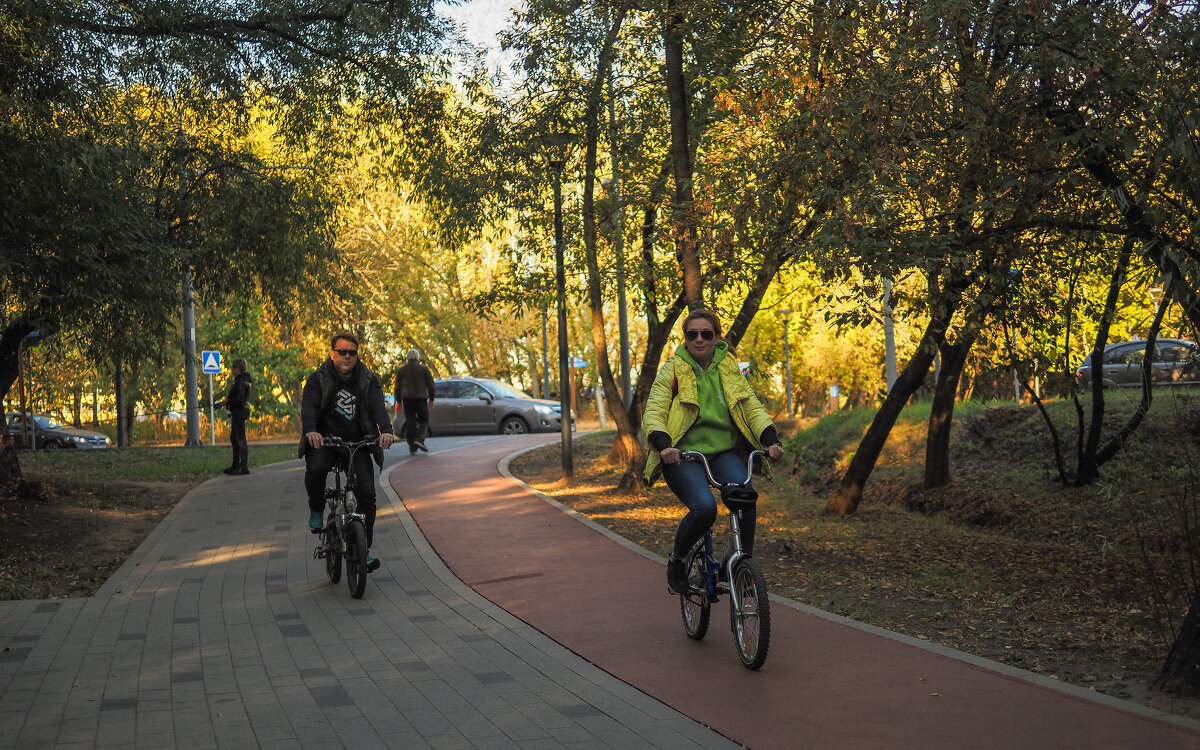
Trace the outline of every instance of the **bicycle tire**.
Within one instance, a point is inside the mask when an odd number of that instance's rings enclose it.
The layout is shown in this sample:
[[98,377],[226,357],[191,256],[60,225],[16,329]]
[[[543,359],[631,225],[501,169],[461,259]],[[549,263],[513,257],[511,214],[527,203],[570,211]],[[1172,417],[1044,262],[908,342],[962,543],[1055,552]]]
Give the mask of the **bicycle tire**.
[[702,640],[707,633],[710,621],[711,607],[707,592],[707,561],[703,540],[693,548],[687,559],[687,574],[689,583],[693,591],[686,595],[680,595],[681,614],[687,636],[693,640]]
[[367,576],[367,546],[365,528],[361,521],[355,519],[347,522],[345,529],[345,558],[347,583],[352,597],[358,599],[364,595]]
[[735,607],[735,597],[730,597],[731,628],[740,660],[745,667],[757,671],[764,663],[768,654],[770,635],[770,611],[766,581],[759,564],[751,558],[742,558],[736,563],[730,577],[731,585],[735,589],[740,607]]
[[331,584],[337,585],[341,581],[342,561],[341,541],[335,523],[331,517],[324,531],[324,540],[327,548],[325,558],[328,578]]

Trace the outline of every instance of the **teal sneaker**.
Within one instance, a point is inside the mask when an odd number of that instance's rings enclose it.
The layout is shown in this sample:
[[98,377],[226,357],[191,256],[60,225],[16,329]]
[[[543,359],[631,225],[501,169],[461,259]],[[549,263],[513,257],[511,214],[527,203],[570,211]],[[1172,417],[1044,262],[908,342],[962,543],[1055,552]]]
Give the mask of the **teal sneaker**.
[[310,514],[308,525],[312,531],[319,531],[322,529],[323,525],[322,513],[319,511],[310,512]]

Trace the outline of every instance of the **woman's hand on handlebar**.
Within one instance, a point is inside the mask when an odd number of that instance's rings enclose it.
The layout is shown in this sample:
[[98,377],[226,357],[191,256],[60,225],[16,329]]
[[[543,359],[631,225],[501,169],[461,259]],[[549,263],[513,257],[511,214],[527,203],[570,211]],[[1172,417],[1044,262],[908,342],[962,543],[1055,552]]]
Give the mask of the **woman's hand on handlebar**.
[[660,457],[663,464],[672,465],[680,463],[681,459],[681,454],[678,448],[671,446],[660,451]]
[[772,461],[777,461],[782,458],[783,452],[782,444],[774,443],[766,448],[767,457]]
[[305,434],[305,438],[310,447],[314,449],[320,449],[324,443],[322,435],[320,432],[309,432]]

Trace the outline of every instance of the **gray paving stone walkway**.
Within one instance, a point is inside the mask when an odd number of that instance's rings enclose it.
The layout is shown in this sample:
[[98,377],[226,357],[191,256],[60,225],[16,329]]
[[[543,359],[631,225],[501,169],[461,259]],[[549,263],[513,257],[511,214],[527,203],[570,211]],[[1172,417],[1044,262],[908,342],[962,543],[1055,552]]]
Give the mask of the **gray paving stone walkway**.
[[384,560],[361,600],[352,600],[345,585],[331,586],[312,552],[316,539],[307,529],[299,461],[256,470],[248,477],[216,477],[188,494],[95,596],[86,599],[0,602],[0,748],[620,748],[737,747],[721,736],[594,667],[471,591],[449,572],[422,537],[387,483],[382,482],[374,552]]

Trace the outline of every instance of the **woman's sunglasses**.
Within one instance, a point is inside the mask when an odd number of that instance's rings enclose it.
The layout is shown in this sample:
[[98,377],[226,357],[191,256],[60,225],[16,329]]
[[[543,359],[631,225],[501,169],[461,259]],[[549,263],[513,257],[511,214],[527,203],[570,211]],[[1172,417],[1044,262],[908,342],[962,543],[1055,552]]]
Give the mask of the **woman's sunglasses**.
[[693,341],[697,339],[697,337],[701,337],[706,341],[712,341],[716,333],[712,330],[707,329],[703,330],[685,330],[685,336],[688,341]]

